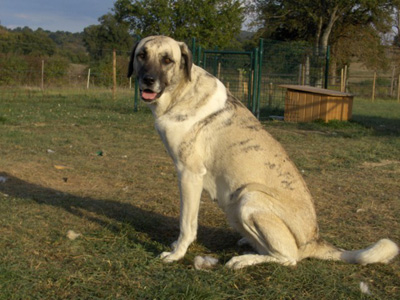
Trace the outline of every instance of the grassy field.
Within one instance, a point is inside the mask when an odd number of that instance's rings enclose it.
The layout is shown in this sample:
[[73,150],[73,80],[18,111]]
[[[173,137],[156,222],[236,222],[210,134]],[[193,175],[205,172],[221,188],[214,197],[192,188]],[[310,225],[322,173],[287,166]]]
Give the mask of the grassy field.
[[[228,270],[222,265],[233,256],[248,250],[237,246],[238,235],[229,228],[222,213],[205,194],[202,200],[198,241],[191,246],[185,258],[177,263],[165,264],[157,258],[159,253],[167,250],[178,234],[179,196],[175,170],[154,129],[152,115],[145,108],[133,113],[133,95],[122,94],[113,102],[110,93],[75,91],[4,90],[0,92],[0,299],[400,299],[400,258],[387,265],[358,266],[337,262],[305,260],[293,268],[272,264],[265,264],[237,271]],[[340,247],[350,249],[365,247],[381,238],[388,237],[400,244],[400,103],[378,101],[372,103],[356,99],[353,113],[355,121],[347,123],[335,122],[330,123],[290,124],[279,122],[264,122],[265,128],[283,144],[303,174],[315,199],[322,237]],[[193,260],[196,255],[210,255],[219,259],[220,265],[210,272],[194,270]],[[371,295],[360,292],[361,281],[368,285]],[[81,235],[74,240],[67,237],[69,229]]]

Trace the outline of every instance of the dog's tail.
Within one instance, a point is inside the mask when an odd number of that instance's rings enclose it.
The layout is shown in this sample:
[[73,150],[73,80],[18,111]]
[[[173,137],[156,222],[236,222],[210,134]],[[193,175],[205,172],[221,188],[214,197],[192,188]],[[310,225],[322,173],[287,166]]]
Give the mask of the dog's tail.
[[392,241],[388,239],[382,239],[374,244],[364,249],[358,250],[348,251],[337,248],[324,241],[316,241],[305,246],[302,252],[302,258],[311,257],[327,260],[341,260],[348,263],[359,264],[363,265],[375,263],[387,263],[397,256],[400,251],[398,246]]

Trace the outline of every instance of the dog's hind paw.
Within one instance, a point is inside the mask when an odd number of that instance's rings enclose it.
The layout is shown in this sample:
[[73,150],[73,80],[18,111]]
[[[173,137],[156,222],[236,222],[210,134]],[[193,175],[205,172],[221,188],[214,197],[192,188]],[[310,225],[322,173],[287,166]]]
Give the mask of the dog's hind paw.
[[250,266],[262,263],[278,263],[287,266],[295,266],[297,262],[293,259],[282,257],[274,257],[266,255],[251,254],[247,254],[245,255],[237,256],[232,258],[227,262],[225,266],[232,269],[239,269]]
[[252,259],[250,259],[250,256],[246,256],[245,255],[241,256],[238,256],[234,257],[227,262],[225,266],[231,269],[239,269],[252,265],[257,263]]

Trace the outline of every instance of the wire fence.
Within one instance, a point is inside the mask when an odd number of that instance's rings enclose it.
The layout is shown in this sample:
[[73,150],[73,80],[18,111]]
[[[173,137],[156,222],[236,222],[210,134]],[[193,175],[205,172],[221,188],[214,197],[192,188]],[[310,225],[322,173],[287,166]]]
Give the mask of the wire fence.
[[116,50],[116,61],[113,60],[113,50],[106,49],[102,52],[106,52],[105,58],[84,64],[74,64],[69,62],[66,58],[59,56],[40,56],[18,55],[11,53],[4,54],[0,52],[0,86],[7,87],[17,87],[22,86],[46,88],[92,88],[96,87],[109,88],[113,87],[113,67],[116,66],[116,77],[118,87],[123,88],[129,87],[130,81],[127,77],[127,67],[129,60],[129,52],[120,51]]
[[[335,70],[334,75],[326,76],[326,52],[313,49],[300,43],[265,42],[261,65],[260,88],[260,110],[268,114],[282,113],[284,107],[285,89],[279,86],[284,84],[307,85],[322,87],[327,79],[327,88],[353,94],[356,98],[379,99],[393,99],[399,101],[400,97],[400,69],[397,65],[400,55],[399,51],[390,51],[392,64],[387,70],[375,71],[364,68],[358,64],[353,64],[340,70]],[[65,58],[57,56],[50,57],[26,56],[10,54],[0,54],[0,86],[11,87],[27,86],[45,89],[50,88],[62,88],[91,89],[95,88],[134,89],[134,82],[126,76],[130,52],[117,51],[113,59],[112,50],[108,50],[109,54],[104,59],[86,64],[70,64]],[[197,62],[208,71],[222,80],[232,94],[241,100],[250,107],[252,100],[252,89],[254,70],[252,52],[221,51],[217,53],[212,51],[204,51]]]
[[[297,43],[280,43],[272,41],[264,43],[264,49],[262,58],[261,69],[259,99],[260,116],[283,113],[286,89],[280,85],[306,85],[340,91],[352,94],[357,98],[369,99],[373,102],[375,99],[394,100],[400,102],[400,70],[397,63],[400,57],[400,51],[389,51],[391,64],[387,69],[377,72],[366,68],[359,64],[355,63],[329,73],[329,58],[327,62],[327,52],[321,50],[316,52],[314,48]],[[208,71],[222,80],[233,94],[251,107],[251,84],[255,84],[252,79],[254,70],[251,66],[251,59],[248,53],[242,52],[242,55],[227,53],[214,52],[207,54],[200,63]]]

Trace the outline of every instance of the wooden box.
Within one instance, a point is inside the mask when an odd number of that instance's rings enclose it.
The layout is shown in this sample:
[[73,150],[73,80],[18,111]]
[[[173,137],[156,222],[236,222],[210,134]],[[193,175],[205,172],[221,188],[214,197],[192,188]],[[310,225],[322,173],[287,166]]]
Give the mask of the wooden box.
[[307,86],[295,85],[282,85],[280,86],[287,89],[285,100],[284,120],[290,122],[307,122],[320,119],[326,122],[333,120],[347,121],[347,120],[351,119],[352,113],[353,96],[351,94],[335,91]]

